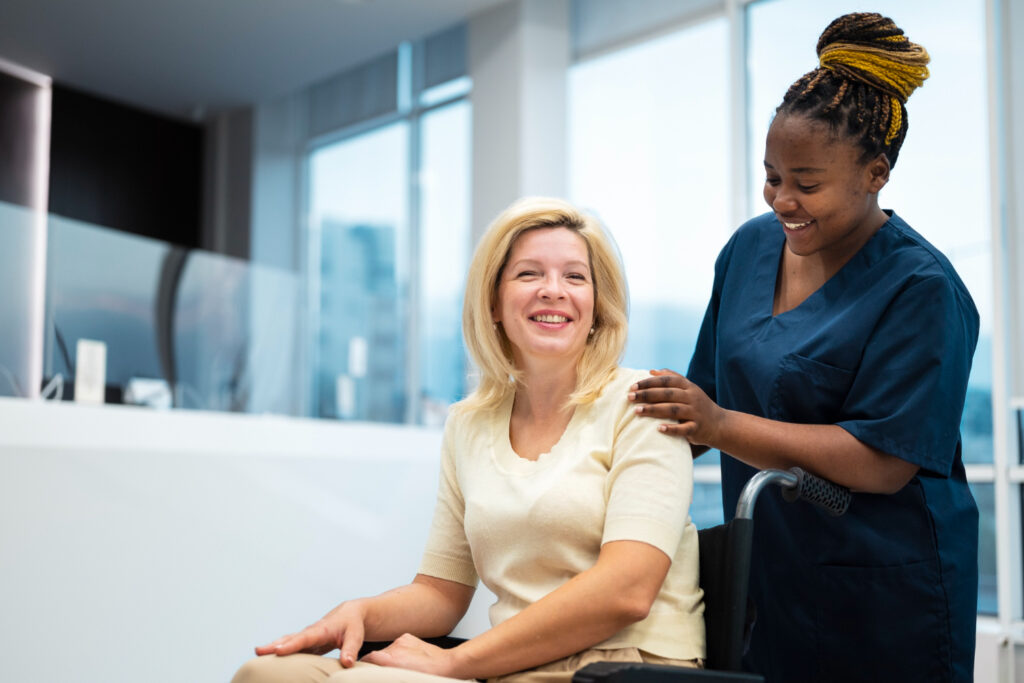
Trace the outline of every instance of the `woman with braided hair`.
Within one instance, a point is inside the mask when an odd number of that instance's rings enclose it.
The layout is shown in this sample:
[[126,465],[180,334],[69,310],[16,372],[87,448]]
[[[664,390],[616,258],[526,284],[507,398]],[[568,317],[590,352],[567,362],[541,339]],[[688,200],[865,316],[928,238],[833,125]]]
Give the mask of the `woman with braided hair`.
[[723,507],[730,517],[743,485],[760,469],[799,466],[855,491],[847,515],[833,519],[812,506],[785,504],[778,495],[762,495],[757,505],[751,592],[758,611],[745,664],[771,681],[972,681],[977,599],[977,509],[965,479],[959,427],[979,323],[973,300],[948,260],[894,212],[880,209],[877,195],[887,183],[908,129],[906,98],[928,78],[928,54],[887,17],[860,13],[839,17],[824,30],[818,44],[819,67],[797,80],[785,95],[766,136],[764,197],[772,210],[737,229],[717,259],[713,292],[686,378],[664,369],[630,387],[639,414],[679,421],[658,428],[689,440],[696,454],[710,447],[722,450]]

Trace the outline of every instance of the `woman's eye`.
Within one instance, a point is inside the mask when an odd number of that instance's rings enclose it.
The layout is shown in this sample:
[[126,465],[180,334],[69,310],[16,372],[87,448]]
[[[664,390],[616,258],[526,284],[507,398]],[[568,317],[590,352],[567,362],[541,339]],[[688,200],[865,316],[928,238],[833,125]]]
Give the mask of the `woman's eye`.
[[816,184],[812,185],[798,185],[798,189],[802,192],[811,192],[819,186]]
[[536,271],[525,270],[518,273],[517,277],[521,278],[524,277],[532,277],[537,275]]
[[574,279],[582,281],[586,281],[586,277],[584,274],[578,273],[572,273],[567,276],[571,279]]
[[767,177],[765,181],[768,185],[774,186],[779,184],[780,180],[778,178],[768,177]]

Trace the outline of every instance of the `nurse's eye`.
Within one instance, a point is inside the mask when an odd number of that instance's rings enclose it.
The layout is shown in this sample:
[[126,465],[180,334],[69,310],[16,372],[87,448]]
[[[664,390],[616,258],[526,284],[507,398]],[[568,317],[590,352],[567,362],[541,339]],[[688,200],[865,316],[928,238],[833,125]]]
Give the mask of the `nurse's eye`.
[[581,273],[571,273],[566,276],[570,279],[578,280],[584,282],[588,281],[586,275]]
[[775,177],[768,176],[765,180],[766,184],[773,186],[780,184],[780,179]]
[[818,184],[814,184],[808,185],[799,184],[798,189],[802,192],[812,192],[820,186]]
[[529,270],[524,270],[517,273],[516,278],[527,278],[539,276],[538,275],[537,271]]

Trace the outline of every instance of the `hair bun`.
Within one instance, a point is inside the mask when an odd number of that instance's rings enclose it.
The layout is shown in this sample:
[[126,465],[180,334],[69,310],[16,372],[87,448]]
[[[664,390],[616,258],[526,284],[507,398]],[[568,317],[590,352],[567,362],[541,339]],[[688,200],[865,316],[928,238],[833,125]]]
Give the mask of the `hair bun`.
[[901,29],[889,18],[876,13],[851,13],[835,19],[822,33],[817,44],[817,51],[820,66],[876,88],[904,104],[915,89],[921,86],[929,76],[928,64],[931,59],[924,47],[908,40]]

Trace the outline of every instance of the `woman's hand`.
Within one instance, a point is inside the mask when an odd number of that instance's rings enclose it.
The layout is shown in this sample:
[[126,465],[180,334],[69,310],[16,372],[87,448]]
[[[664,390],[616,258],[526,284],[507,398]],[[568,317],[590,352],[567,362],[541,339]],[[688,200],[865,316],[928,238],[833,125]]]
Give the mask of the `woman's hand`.
[[386,648],[368,653],[362,660],[380,666],[395,667],[443,676],[452,676],[454,663],[454,650],[447,650],[428,643],[410,634],[404,634],[395,640]]
[[284,636],[266,645],[255,648],[256,655],[285,655],[301,652],[316,654],[324,654],[336,648],[341,650],[340,661],[342,666],[346,668],[353,666],[364,639],[364,624],[365,614],[360,601],[356,600],[343,603],[316,622],[297,633]]
[[671,435],[684,437],[693,445],[715,447],[728,413],[708,397],[704,391],[683,376],[670,370],[652,370],[653,377],[644,379],[633,385],[628,396],[629,400],[637,404],[637,414],[649,417],[676,420],[678,424],[664,424],[659,426],[660,431]]

